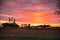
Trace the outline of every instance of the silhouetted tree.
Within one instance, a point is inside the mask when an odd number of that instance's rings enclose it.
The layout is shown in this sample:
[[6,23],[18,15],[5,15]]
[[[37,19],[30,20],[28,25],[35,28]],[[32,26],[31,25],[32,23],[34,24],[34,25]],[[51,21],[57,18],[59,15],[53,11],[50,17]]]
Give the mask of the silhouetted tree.
[[18,24],[14,23],[2,23],[3,28],[18,28],[20,26]]
[[57,8],[56,15],[60,15],[60,0],[57,0]]

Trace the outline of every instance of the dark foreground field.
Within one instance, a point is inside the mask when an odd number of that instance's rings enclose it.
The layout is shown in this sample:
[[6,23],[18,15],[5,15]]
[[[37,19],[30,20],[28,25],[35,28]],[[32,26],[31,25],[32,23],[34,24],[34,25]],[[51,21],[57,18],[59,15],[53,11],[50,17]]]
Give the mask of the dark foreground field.
[[60,28],[29,28],[31,29],[27,28],[2,28],[4,29],[0,29],[0,40],[60,40]]

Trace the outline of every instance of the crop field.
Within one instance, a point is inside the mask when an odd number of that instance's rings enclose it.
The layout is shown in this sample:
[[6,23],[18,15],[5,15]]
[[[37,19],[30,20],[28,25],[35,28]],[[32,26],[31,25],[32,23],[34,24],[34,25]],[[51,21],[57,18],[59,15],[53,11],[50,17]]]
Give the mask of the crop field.
[[2,28],[4,29],[0,29],[0,40],[60,40],[60,28]]

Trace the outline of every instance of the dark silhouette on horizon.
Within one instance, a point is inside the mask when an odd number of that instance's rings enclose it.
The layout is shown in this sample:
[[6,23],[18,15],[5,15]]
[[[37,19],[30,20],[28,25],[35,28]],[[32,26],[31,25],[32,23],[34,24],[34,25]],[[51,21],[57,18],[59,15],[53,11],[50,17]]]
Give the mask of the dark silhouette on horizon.
[[12,17],[11,18],[9,17],[8,23],[2,23],[2,27],[5,28],[51,28],[51,25],[47,25],[45,24],[43,25],[31,26],[31,24],[21,24],[20,26],[16,23],[16,19]]
[[[12,20],[9,16],[9,23],[2,23],[3,28],[18,28],[19,26],[20,25],[16,24],[15,20],[12,16]],[[11,19],[13,22],[11,24]]]

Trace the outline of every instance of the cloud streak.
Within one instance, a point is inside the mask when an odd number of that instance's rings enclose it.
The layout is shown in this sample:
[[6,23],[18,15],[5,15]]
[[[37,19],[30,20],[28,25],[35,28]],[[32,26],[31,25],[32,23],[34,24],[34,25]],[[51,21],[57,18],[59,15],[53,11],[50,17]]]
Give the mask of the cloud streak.
[[[5,0],[5,2],[3,3],[1,11],[2,13],[0,16],[2,15],[2,16],[6,17],[10,17],[11,16],[15,18],[16,18],[17,21],[25,23],[35,23],[40,24],[41,23],[46,24],[59,23],[60,23],[60,22],[57,21],[60,20],[60,19],[56,19],[59,18],[55,15],[54,14],[57,8],[56,7],[56,0]],[[60,17],[60,16],[59,15],[59,17]]]

